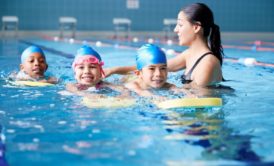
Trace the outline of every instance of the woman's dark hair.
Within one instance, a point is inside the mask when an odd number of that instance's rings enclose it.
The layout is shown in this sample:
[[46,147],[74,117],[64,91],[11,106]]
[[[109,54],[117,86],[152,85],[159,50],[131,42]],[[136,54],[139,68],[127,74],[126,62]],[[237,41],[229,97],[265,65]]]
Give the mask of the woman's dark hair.
[[209,7],[202,3],[194,3],[182,9],[181,11],[183,11],[190,22],[194,24],[197,24],[197,22],[200,22],[204,30],[204,35],[207,39],[209,36],[209,40],[210,48],[213,53],[219,60],[221,65],[222,65],[223,59],[223,49],[221,44],[221,40],[219,26],[214,23],[214,19],[212,11],[209,8]]

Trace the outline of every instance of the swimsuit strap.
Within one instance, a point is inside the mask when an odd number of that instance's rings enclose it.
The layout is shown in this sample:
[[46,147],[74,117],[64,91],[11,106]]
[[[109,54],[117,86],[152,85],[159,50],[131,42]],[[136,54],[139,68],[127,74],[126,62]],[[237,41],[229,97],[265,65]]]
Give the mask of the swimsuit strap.
[[199,63],[206,55],[213,54],[212,52],[207,52],[203,54],[195,63],[189,71],[185,76],[185,78],[189,78],[189,80],[192,73],[195,68]]
[[103,85],[103,81],[99,81],[101,82],[98,82],[95,86],[96,89],[101,89]]

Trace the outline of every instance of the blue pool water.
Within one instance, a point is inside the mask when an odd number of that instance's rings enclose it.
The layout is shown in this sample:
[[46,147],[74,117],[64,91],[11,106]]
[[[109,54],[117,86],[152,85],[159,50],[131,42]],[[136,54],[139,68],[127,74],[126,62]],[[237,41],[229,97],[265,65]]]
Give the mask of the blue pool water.
[[[26,39],[22,40],[2,40],[0,44],[0,84],[1,88],[0,95],[0,165],[118,165],[233,165],[260,164],[273,164],[274,160],[274,105],[274,93],[272,89],[274,80],[274,68],[269,67],[245,66],[239,63],[233,63],[225,60],[223,67],[224,76],[228,81],[222,84],[231,87],[236,91],[230,92],[217,90],[216,94],[223,98],[224,104],[222,108],[189,109],[163,110],[158,108],[146,101],[140,100],[138,105],[126,108],[110,109],[91,109],[81,105],[79,97],[62,95],[58,92],[63,91],[66,83],[74,80],[71,68],[73,54],[81,44],[64,42],[57,42],[40,39]],[[49,66],[48,73],[60,78],[62,82],[56,86],[48,87],[18,87],[8,83],[6,77],[13,71],[18,71],[20,61],[19,54],[31,43],[43,46]],[[93,47],[102,55],[106,67],[125,65],[134,65],[135,50],[131,48],[117,48],[113,46],[96,47],[92,42]],[[237,58],[253,57],[262,62],[269,63],[274,62],[274,52],[257,52],[249,50],[225,49],[226,57]],[[181,73],[170,73],[169,81],[180,86],[178,79]],[[120,76],[112,76],[106,80],[116,82]]]

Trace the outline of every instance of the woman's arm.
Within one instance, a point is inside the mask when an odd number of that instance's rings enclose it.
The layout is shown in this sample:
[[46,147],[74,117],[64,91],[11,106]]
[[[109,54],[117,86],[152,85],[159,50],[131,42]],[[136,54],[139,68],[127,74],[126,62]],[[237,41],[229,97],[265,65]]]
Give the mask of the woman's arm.
[[175,58],[168,59],[167,63],[168,71],[173,72],[177,71],[186,67],[186,61],[184,53],[185,54],[184,52],[180,54],[174,57]]
[[105,74],[105,77],[107,77],[113,74],[127,74],[132,71],[136,70],[136,67],[134,66],[122,66],[124,67],[119,67],[107,68],[103,69]]

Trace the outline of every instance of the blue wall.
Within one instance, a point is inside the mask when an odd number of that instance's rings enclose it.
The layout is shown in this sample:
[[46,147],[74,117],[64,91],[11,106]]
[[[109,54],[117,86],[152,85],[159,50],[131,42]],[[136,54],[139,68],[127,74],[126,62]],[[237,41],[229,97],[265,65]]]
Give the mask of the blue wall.
[[[161,31],[163,26],[162,23],[163,18],[176,18],[179,10],[185,5],[198,1],[188,0],[140,0],[140,8],[137,10],[130,10],[126,8],[126,0],[1,0],[0,9],[0,16],[7,15],[18,15],[20,22],[19,28],[22,30],[54,30],[58,29],[58,18],[61,16],[72,16],[78,19],[77,29],[82,30],[89,30],[93,31],[102,30],[113,30],[112,19],[114,17],[129,17],[132,21],[132,30],[137,31]],[[269,32],[274,32],[274,23],[273,19],[274,15],[274,0],[202,0],[201,2],[206,3],[213,11],[215,15],[215,22],[220,25],[222,31]]]

